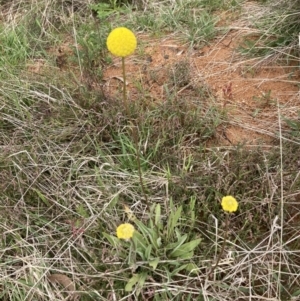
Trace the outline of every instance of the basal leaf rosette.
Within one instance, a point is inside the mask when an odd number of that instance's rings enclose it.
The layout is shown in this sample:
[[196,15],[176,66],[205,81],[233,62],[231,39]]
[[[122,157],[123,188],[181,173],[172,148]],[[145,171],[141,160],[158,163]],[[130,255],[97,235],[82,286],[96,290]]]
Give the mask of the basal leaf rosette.
[[237,211],[238,207],[238,203],[236,199],[232,196],[225,196],[222,198],[221,205],[223,210],[230,213],[235,212]]
[[133,32],[130,30],[124,27],[120,27],[113,29],[108,36],[106,43],[107,45],[108,50],[114,55],[120,57],[125,57],[130,55],[135,51],[137,44],[137,40]]

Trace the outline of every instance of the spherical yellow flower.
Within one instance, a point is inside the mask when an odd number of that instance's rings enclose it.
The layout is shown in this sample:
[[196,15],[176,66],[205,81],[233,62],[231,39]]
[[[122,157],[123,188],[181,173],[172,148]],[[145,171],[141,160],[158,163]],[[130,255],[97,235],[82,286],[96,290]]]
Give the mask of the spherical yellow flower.
[[222,199],[221,205],[224,211],[231,212],[229,213],[237,211],[238,207],[238,203],[236,199],[234,197],[230,196],[224,196]]
[[120,57],[125,57],[130,55],[135,51],[137,44],[137,40],[133,32],[130,30],[124,27],[120,27],[113,29],[108,36],[106,43],[107,45],[108,50],[114,55]]
[[119,239],[123,239],[127,240],[131,238],[132,238],[134,231],[135,231],[134,226],[128,223],[124,223],[126,224],[122,224],[117,227],[117,236]]

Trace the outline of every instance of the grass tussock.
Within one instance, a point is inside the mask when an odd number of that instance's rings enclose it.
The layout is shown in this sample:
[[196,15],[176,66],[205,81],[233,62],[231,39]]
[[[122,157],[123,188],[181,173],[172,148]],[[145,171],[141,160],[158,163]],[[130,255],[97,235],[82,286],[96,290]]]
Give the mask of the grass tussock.
[[249,37],[245,37],[244,46],[244,52],[256,57],[259,56],[268,61],[277,61],[281,59],[288,62],[299,62],[299,31],[300,29],[299,14],[300,5],[298,1],[290,1],[281,0],[277,1],[266,1],[267,5],[262,5],[260,10],[257,13],[253,20],[253,24],[258,31],[255,35],[251,34]]
[[[240,5],[235,1],[230,4],[225,1],[172,1],[165,3],[145,1],[108,1],[105,7],[91,1],[38,1],[2,1],[0,76],[0,205],[2,213],[0,219],[0,300],[40,300],[240,300],[259,299],[290,300],[299,296],[299,225],[299,173],[297,121],[288,120],[292,132],[282,132],[268,144],[255,146],[224,144],[223,134],[230,121],[225,108],[221,107],[208,88],[191,86],[190,94],[181,95],[177,92],[192,81],[188,65],[184,62],[168,73],[165,97],[161,102],[151,103],[140,96],[125,109],[120,98],[106,94],[102,82],[103,69],[112,62],[105,48],[105,38],[110,29],[123,21],[137,30],[150,30],[157,35],[172,28],[194,44],[207,42],[217,31],[214,26],[214,11]],[[119,225],[127,222],[133,223],[138,230],[136,240],[122,241],[116,238],[116,230]],[[232,195],[240,202],[237,213],[228,214],[221,209],[220,201],[224,195]],[[188,18],[196,10],[204,11],[200,18]],[[287,19],[293,16],[291,4]]]

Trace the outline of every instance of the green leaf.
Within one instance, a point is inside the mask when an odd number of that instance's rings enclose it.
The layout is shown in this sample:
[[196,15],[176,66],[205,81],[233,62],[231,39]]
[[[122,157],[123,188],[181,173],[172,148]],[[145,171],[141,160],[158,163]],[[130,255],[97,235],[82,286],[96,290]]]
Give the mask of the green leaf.
[[185,269],[186,269],[186,268],[188,264],[184,264],[180,266],[175,269],[171,272],[171,276],[175,276],[176,275],[181,271]]
[[170,257],[173,257],[183,259],[188,259],[192,257],[194,249],[200,244],[201,240],[202,239],[197,239],[190,242],[184,244],[170,253]]
[[148,241],[148,245],[149,243],[149,241],[156,250],[158,249],[157,241],[158,237],[159,237],[157,231],[156,233],[155,229],[151,229],[146,226],[140,221],[137,219],[133,222],[135,222],[139,230],[143,235],[144,239]]
[[127,292],[131,292],[133,290],[133,286],[137,285],[136,290],[136,295],[138,296],[140,293],[142,289],[147,278],[148,274],[147,272],[143,272],[139,274],[135,274],[130,278],[125,287],[125,291]]
[[[192,251],[184,253],[179,257],[181,260],[191,260],[194,256],[194,252]],[[178,258],[178,257],[177,255],[176,258]]]
[[174,212],[173,210],[171,213],[168,220],[167,228],[167,232],[168,240],[170,240],[173,235],[175,229],[178,223],[180,216],[181,218],[182,206],[181,206]]
[[182,236],[177,242],[168,244],[166,247],[167,250],[172,250],[172,252],[176,251],[186,240],[188,236],[186,235],[188,234],[186,234]]
[[161,208],[160,204],[157,204],[155,208],[155,225],[156,225],[159,230],[161,226]]
[[290,128],[294,129],[295,130],[299,130],[300,126],[300,122],[298,121],[293,120],[284,118],[284,120]]
[[125,287],[125,291],[127,292],[131,292],[133,289],[133,287],[139,280],[140,275],[138,274],[134,274],[129,280],[126,285]]
[[189,207],[190,215],[190,220],[189,227],[193,228],[195,224],[196,217],[195,216],[195,207],[196,197],[192,196],[190,199]]
[[150,261],[149,262],[149,267],[150,265],[153,269],[153,271],[156,269],[158,264],[160,260],[160,258],[156,258]]
[[144,253],[145,255],[145,260],[149,260],[151,257],[152,246],[150,245],[149,244]]
[[38,190],[33,188],[33,189],[37,194],[40,199],[48,206],[50,206],[50,204],[44,194],[43,194]]
[[84,204],[79,204],[81,205],[77,206],[76,211],[80,216],[84,218],[88,218],[89,216],[88,212],[86,211],[83,205]]
[[181,239],[182,235],[179,229],[178,228],[177,226],[175,229],[175,235],[177,240],[180,240]]
[[142,234],[145,239],[146,239],[147,236],[149,236],[149,232],[152,231],[140,221],[137,219],[134,220],[134,221],[138,228],[138,229]]
[[140,277],[139,278],[138,285],[137,283],[136,295],[138,296],[140,293],[142,289],[147,278],[148,274],[147,272],[141,272],[143,273],[139,274]]
[[145,254],[147,249],[149,245],[149,243],[144,239],[143,235],[141,235],[138,231],[134,231],[132,239],[134,243],[136,250],[137,253],[141,256],[142,260],[147,260],[146,258],[146,254]]
[[120,245],[120,240],[116,237],[108,234],[104,232],[102,234],[109,242],[113,247],[116,247]]
[[190,262],[192,263],[188,263],[185,267],[185,270],[193,274],[197,274],[198,270],[199,272],[199,267],[194,263]]
[[296,290],[292,295],[294,297],[296,297],[300,295],[300,289]]
[[110,199],[109,203],[108,203],[106,208],[114,208],[114,207],[119,201],[119,196],[120,195],[116,194]]

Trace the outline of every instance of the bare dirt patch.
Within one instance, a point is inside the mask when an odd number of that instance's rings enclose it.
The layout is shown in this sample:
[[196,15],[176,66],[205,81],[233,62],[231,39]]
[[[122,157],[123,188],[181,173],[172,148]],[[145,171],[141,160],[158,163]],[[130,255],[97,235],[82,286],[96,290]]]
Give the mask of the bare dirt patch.
[[[146,97],[150,102],[165,101],[167,96],[176,88],[176,97],[184,97],[192,94],[196,97],[200,87],[206,87],[212,93],[215,103],[226,110],[232,125],[226,128],[222,142],[235,144],[240,143],[254,144],[263,143],[268,143],[278,131],[278,107],[281,115],[294,117],[299,107],[299,88],[300,74],[299,69],[291,64],[282,64],[271,62],[261,62],[257,59],[247,59],[240,55],[239,48],[245,36],[256,32],[246,22],[233,21],[226,34],[218,37],[208,45],[200,49],[194,49],[183,44],[172,35],[157,39],[151,39],[145,35],[138,35],[140,53],[126,59],[127,76],[129,97],[133,102],[138,97]],[[109,95],[116,95],[120,93],[122,88],[122,72],[120,59],[114,57],[113,64],[104,71],[105,89]],[[249,7],[245,7],[244,15],[249,13]]]
[[282,111],[287,111],[292,107],[299,105],[299,97],[298,92],[299,72],[292,66],[271,63],[260,65],[257,60],[248,60],[242,59],[237,50],[243,39],[244,34],[238,30],[232,30],[226,36],[219,39],[215,44],[202,48],[203,55],[193,60],[199,74],[201,74],[214,93],[217,101],[227,108],[228,113],[234,124],[227,131],[227,136],[230,141],[235,144],[240,142],[257,143],[259,140],[268,141],[270,136],[277,130],[278,104]]

